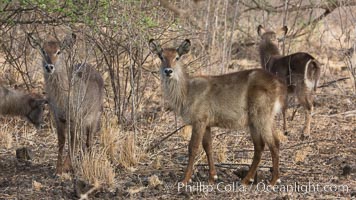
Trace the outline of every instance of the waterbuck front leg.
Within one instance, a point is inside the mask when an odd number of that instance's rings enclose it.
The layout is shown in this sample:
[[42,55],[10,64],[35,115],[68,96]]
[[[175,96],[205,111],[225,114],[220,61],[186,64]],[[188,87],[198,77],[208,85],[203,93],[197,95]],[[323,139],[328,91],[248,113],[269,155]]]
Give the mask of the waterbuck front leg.
[[65,143],[66,138],[65,137],[65,123],[62,122],[58,120],[57,119],[56,124],[58,143],[58,153],[56,169],[56,174],[61,175],[63,171],[63,155]]
[[202,140],[206,130],[206,126],[205,123],[199,122],[195,122],[197,123],[192,123],[192,133],[191,138],[188,149],[189,154],[188,165],[186,169],[184,178],[182,182],[185,186],[190,181],[193,171],[193,167],[196,155],[197,155],[199,148],[199,146],[202,142]]
[[206,153],[207,158],[209,167],[209,184],[214,184],[214,182],[217,178],[217,174],[215,168],[213,156],[212,147],[212,143],[211,128],[209,127],[207,127],[203,138],[202,144],[204,149]]

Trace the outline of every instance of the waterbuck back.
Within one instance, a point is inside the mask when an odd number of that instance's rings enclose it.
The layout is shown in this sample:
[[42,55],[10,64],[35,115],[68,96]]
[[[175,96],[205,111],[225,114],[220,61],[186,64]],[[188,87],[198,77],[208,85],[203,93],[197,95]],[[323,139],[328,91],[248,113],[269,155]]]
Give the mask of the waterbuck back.
[[40,126],[43,122],[43,118],[44,106],[47,102],[47,101],[38,95],[24,93],[20,91],[13,89],[8,88],[0,85],[0,114],[2,115],[19,116],[24,117],[37,128],[40,128]]
[[[308,137],[310,133],[311,113],[313,109],[313,95],[316,90],[320,75],[320,66],[318,61],[314,57],[307,53],[301,52],[296,53],[285,56],[281,56],[276,41],[284,38],[288,30],[286,26],[276,31],[266,31],[260,24],[256,30],[261,38],[259,49],[261,65],[264,69],[269,71],[284,79],[288,87],[288,93],[296,96],[299,103],[305,108],[305,124],[303,130],[302,138]],[[285,115],[284,120],[285,122]]]
[[[87,63],[72,64],[69,60],[71,53],[65,53],[65,50],[73,46],[73,42],[75,42],[76,36],[72,35],[61,42],[54,40],[46,41],[40,46],[41,52],[43,58],[42,65],[45,81],[45,88],[48,98],[50,107],[55,120],[58,138],[59,152],[58,150],[57,171],[58,174],[62,173],[63,167],[62,159],[66,137],[70,137],[71,144],[69,149],[72,156],[76,154],[79,145],[74,145],[85,143],[86,147],[90,148],[94,136],[100,126],[100,118],[102,111],[104,92],[104,82],[99,72]],[[66,135],[68,128],[70,133]]]
[[191,44],[189,40],[184,40],[180,46],[176,48],[163,48],[154,40],[150,40],[149,45],[152,52],[158,55],[161,61],[160,73],[162,84],[163,94],[167,102],[172,109],[183,118],[186,123],[192,125],[193,130],[189,146],[189,160],[182,183],[185,184],[189,181],[193,171],[194,160],[197,154],[200,144],[202,144],[207,156],[209,165],[209,182],[213,182],[217,175],[214,164],[212,152],[212,148],[211,127],[238,128],[249,127],[254,146],[255,152],[250,170],[242,182],[247,185],[254,176],[266,142],[272,154],[273,170],[273,174],[271,184],[275,184],[279,176],[279,138],[273,130],[274,116],[284,108],[287,90],[283,81],[267,71],[260,69],[249,70],[217,76],[197,76],[193,77],[189,76],[183,62],[185,54],[189,52]]

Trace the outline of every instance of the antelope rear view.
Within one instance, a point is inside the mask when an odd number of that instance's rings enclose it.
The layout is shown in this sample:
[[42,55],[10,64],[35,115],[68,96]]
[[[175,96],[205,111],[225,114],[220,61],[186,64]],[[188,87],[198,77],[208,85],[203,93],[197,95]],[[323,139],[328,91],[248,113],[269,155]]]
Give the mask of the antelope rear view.
[[[258,34],[261,38],[259,49],[261,66],[265,69],[283,78],[288,86],[288,93],[293,94],[297,97],[298,101],[305,109],[305,124],[303,129],[302,138],[308,137],[310,134],[311,113],[313,110],[313,95],[316,90],[318,81],[320,76],[320,67],[318,61],[308,53],[300,52],[285,56],[282,56],[275,41],[284,37],[289,29],[286,26],[276,32],[270,31],[266,31],[260,24],[258,27]],[[285,122],[285,113],[283,113],[284,128],[286,131]]]
[[254,176],[261,158],[262,152],[266,143],[270,150],[272,157],[273,168],[272,177],[270,184],[274,185],[277,181],[279,177],[279,141],[278,134],[273,130],[275,115],[285,107],[287,89],[283,82],[267,71],[260,69],[249,70],[217,76],[198,76],[192,77],[188,75],[182,60],[185,54],[189,52],[191,44],[189,40],[184,40],[178,48],[162,48],[155,40],[150,40],[149,45],[150,49],[153,53],[157,54],[161,61],[160,73],[162,84],[163,94],[170,108],[180,115],[186,124],[192,125],[193,130],[189,146],[189,160],[182,183],[185,184],[189,181],[193,172],[193,165],[199,147],[201,142],[206,153],[209,166],[209,182],[212,184],[217,177],[213,159],[211,127],[219,127],[235,129],[240,128],[249,127],[254,146],[254,154],[252,164],[246,176],[241,182],[247,185]]

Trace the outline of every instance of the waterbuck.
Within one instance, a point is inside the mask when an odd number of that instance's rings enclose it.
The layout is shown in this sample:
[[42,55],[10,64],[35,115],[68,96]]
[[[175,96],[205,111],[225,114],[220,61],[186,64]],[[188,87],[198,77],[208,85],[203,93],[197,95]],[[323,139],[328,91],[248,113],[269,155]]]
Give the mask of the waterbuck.
[[189,160],[182,183],[185,184],[190,180],[193,170],[194,160],[201,142],[206,153],[209,167],[209,183],[213,183],[217,176],[213,160],[211,127],[238,128],[249,127],[254,147],[254,154],[252,164],[246,176],[241,182],[247,185],[254,176],[261,158],[262,152],[266,142],[270,150],[272,157],[273,168],[272,177],[270,184],[274,185],[277,181],[279,177],[279,147],[280,143],[277,132],[273,131],[275,114],[283,110],[286,102],[287,89],[284,83],[271,73],[261,69],[254,69],[217,76],[198,76],[192,77],[187,74],[184,64],[182,62],[183,56],[189,52],[191,44],[188,39],[184,40],[178,48],[163,48],[152,38],[149,42],[150,49],[153,53],[157,54],[161,61],[160,72],[163,94],[169,107],[182,117],[186,124],[192,125],[192,131],[191,139],[189,143]]
[[[278,47],[276,43],[278,39],[284,38],[288,30],[286,26],[275,32],[265,30],[262,25],[259,25],[257,29],[258,35],[261,37],[261,41],[259,45],[259,50],[261,66],[265,69],[284,79],[288,87],[288,93],[296,96],[300,104],[304,107],[305,113],[305,123],[301,137],[302,139],[308,137],[310,134],[311,113],[313,110],[313,95],[316,90],[320,74],[320,66],[318,62],[314,57],[307,53],[301,52],[296,53],[285,56],[282,56],[279,51]],[[285,125],[285,113],[283,113],[283,119]]]
[[[45,81],[45,90],[47,94],[50,108],[54,117],[58,139],[58,156],[56,170],[57,174],[61,174],[65,167],[70,166],[70,161],[69,156],[66,159],[67,166],[63,167],[62,160],[66,137],[70,137],[70,142],[69,155],[75,156],[74,150],[79,142],[85,140],[86,147],[90,148],[93,137],[100,127],[100,118],[102,111],[104,91],[104,83],[100,74],[89,63],[73,64],[67,64],[69,56],[61,52],[66,48],[72,47],[76,37],[73,33],[72,37],[68,37],[61,42],[54,40],[46,41],[41,47],[37,41],[32,39],[33,43],[40,48],[43,60],[42,61],[43,72]],[[66,135],[69,129],[70,134]]]
[[40,126],[43,122],[43,118],[44,106],[47,102],[47,101],[38,95],[24,93],[18,90],[8,88],[0,85],[0,115],[19,116],[24,117],[37,128],[40,128]]

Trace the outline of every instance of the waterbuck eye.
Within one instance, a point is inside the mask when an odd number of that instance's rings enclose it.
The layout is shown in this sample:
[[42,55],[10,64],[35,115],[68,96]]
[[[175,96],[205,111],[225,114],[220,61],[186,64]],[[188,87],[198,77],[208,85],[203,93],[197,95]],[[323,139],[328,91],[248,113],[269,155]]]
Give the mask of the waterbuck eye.
[[55,53],[58,55],[62,52],[59,50]]
[[177,62],[180,58],[180,56],[177,56],[175,59]]

